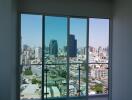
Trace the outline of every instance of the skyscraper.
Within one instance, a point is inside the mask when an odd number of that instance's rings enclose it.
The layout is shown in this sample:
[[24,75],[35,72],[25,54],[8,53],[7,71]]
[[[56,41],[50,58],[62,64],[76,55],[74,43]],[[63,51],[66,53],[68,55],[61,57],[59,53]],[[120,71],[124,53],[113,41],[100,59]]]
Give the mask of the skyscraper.
[[49,44],[49,54],[52,55],[57,56],[58,54],[58,45],[57,40],[51,40]]
[[70,34],[72,35],[69,35],[69,57],[76,57],[77,55],[77,40],[76,40],[74,35]]

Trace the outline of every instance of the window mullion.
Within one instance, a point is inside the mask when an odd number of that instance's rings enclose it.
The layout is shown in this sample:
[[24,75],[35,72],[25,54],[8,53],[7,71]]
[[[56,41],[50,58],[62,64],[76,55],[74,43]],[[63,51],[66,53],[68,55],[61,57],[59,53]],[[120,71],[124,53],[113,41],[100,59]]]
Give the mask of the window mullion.
[[69,98],[69,73],[70,75],[69,70],[69,41],[70,27],[70,17],[67,17],[67,98]]
[[79,97],[80,95],[80,90],[81,92],[80,85],[80,72],[81,68],[80,70],[80,63],[78,67],[79,73]]
[[108,66],[109,70],[108,71],[108,93],[109,95],[108,100],[111,100],[112,98],[112,30],[111,32],[112,28],[112,22],[113,21],[109,20],[109,59]]
[[44,71],[45,59],[44,61],[45,55],[45,51],[44,53],[45,49],[45,45],[44,47],[45,43],[45,16],[43,14],[42,25],[42,95],[41,93],[42,97],[42,100],[44,100]]
[[87,31],[86,44],[86,81],[87,79],[86,86],[86,100],[88,100],[88,86],[89,80],[88,82],[89,78],[88,76],[89,70],[88,66],[89,60],[89,18],[87,18]]

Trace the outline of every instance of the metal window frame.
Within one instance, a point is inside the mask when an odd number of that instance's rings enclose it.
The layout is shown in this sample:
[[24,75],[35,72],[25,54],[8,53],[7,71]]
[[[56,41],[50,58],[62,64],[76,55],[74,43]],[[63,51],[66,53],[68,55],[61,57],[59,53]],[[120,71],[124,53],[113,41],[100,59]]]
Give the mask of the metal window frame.
[[[45,67],[44,58],[45,54],[44,51],[45,47],[44,49],[45,33],[45,16],[62,17],[66,17],[67,19],[67,33],[68,31],[67,38],[67,47],[69,44],[68,37],[70,33],[70,18],[76,18],[87,19],[87,29],[86,46],[87,55],[86,59],[87,61],[86,63],[87,67],[86,74],[87,81],[86,86],[86,96],[69,97],[69,64],[85,64],[83,63],[69,63],[69,54],[67,50],[67,72],[68,70],[67,86],[67,95],[66,99],[79,98],[85,98],[87,100],[89,99],[88,88],[88,78],[89,80],[88,76],[89,70],[88,65],[91,64],[108,64],[108,66],[110,70],[108,70],[108,85],[109,91],[108,89],[108,94],[95,95],[92,96],[92,97],[97,96],[95,97],[100,96],[106,96],[108,95],[108,100],[111,100],[112,96],[112,22],[111,18],[97,18],[99,19],[109,19],[109,62],[107,63],[89,63],[88,59],[89,57],[89,51],[88,53],[89,47],[89,19],[91,18],[95,18],[93,17],[81,16],[74,16],[70,15],[70,16],[65,15],[51,14],[36,13],[28,12],[20,12],[17,17],[18,21],[18,28],[17,33],[18,31],[17,39],[18,37],[17,44],[17,48],[18,46],[17,53],[17,66],[18,64],[17,68],[15,69],[17,69],[16,78],[17,82],[15,83],[17,83],[16,88],[16,95],[17,93],[16,98],[19,100],[20,100],[20,78],[21,80],[20,73],[20,68],[18,68],[19,65],[20,67],[20,61],[21,45],[21,14],[38,15],[42,15],[42,50],[43,48],[42,53],[43,51],[42,56],[42,87],[43,87],[42,89],[41,100],[45,100],[44,95],[44,71]],[[62,63],[62,64],[66,64],[66,63]],[[58,98],[56,99],[60,99],[62,98]],[[91,95],[89,96],[91,97]],[[96,18],[98,17],[95,17]]]
[[[69,97],[69,48],[67,50],[67,74],[68,72],[67,77],[67,100]],[[71,17],[67,16],[67,47],[69,47],[69,41],[70,29],[70,18]]]
[[87,66],[86,71],[86,77],[87,81],[86,86],[86,100],[90,99],[89,98],[89,90],[88,89],[89,83],[88,79],[89,81],[89,74],[88,76],[89,72],[89,66],[88,68],[89,59],[89,18],[87,18],[87,31],[86,44],[86,68]]

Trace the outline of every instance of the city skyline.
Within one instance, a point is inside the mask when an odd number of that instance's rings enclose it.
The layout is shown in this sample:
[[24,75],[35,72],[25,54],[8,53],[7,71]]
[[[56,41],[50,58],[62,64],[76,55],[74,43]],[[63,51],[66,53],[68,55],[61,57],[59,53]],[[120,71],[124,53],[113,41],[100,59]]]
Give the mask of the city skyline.
[[[25,44],[30,45],[33,47],[37,47],[42,46],[42,16],[40,15],[30,15],[22,14],[21,17],[23,21],[21,23],[21,36],[23,45]],[[67,18],[65,17],[56,17],[46,16],[45,19],[46,17],[45,25],[46,23],[45,30],[45,44],[47,47],[50,41],[50,40],[54,39],[58,41],[58,48],[61,48],[67,45]],[[108,47],[109,36],[109,20],[107,19],[100,19],[90,18],[89,21],[89,45],[93,47],[97,48],[100,46],[104,48]],[[86,19],[72,18],[70,18],[70,34],[74,34],[78,42],[77,45],[78,48],[85,47],[86,43]],[[33,20],[35,21],[32,21]],[[31,37],[33,38],[30,38]]]

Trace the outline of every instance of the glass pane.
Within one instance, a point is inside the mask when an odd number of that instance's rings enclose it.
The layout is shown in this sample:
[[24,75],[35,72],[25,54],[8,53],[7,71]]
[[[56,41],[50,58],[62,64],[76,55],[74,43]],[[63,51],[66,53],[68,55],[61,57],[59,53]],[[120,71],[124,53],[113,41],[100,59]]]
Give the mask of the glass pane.
[[[47,85],[46,83],[44,89],[46,93],[46,87],[47,89],[47,94],[48,92],[47,98],[62,97],[66,97],[67,95],[67,65],[46,65],[44,66],[48,69],[47,74]],[[46,98],[46,95],[45,96]]]
[[42,16],[38,15],[32,15],[22,14],[21,17],[21,59],[20,60],[21,64],[20,68],[21,70],[21,78],[20,95],[21,100],[26,99],[40,99],[41,97],[41,80],[42,62],[42,45],[41,47],[42,41]]
[[42,65],[24,65],[26,66],[22,66],[21,81],[20,92],[21,90],[21,100],[30,99],[32,99],[30,98],[37,99],[35,98],[40,99],[41,97],[41,86],[42,80],[41,76],[42,78],[41,72],[42,74],[41,70],[42,72]]
[[104,94],[108,94],[108,64],[89,64],[89,85],[88,89],[89,91],[89,95]]
[[86,36],[87,32],[87,19],[71,18],[70,19],[70,28],[69,43],[69,51],[70,63],[82,63],[86,61],[86,40],[87,36],[86,38],[87,34]]
[[86,95],[86,65],[84,64],[70,64],[69,71],[70,71],[69,74],[69,96],[82,96]]
[[48,64],[66,63],[67,59],[66,57],[67,55],[67,48],[66,50],[67,46],[67,18],[63,17],[58,17],[46,16],[45,19],[45,63]]
[[42,64],[42,16],[40,15],[32,15],[22,14],[21,17],[21,64],[25,65],[32,64]]
[[92,63],[108,63],[108,59],[109,45],[109,19],[102,19],[90,18],[89,21],[89,62]]

